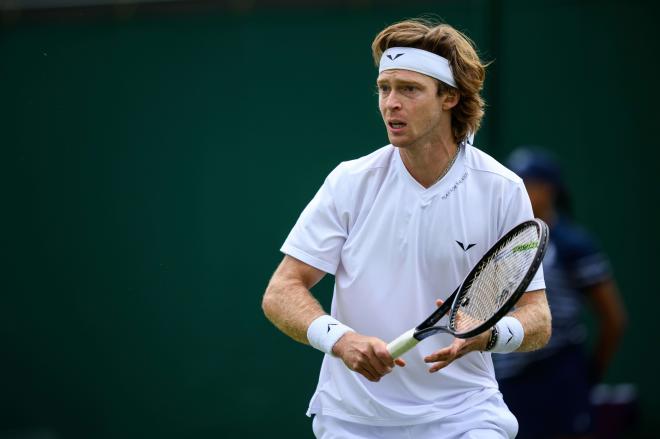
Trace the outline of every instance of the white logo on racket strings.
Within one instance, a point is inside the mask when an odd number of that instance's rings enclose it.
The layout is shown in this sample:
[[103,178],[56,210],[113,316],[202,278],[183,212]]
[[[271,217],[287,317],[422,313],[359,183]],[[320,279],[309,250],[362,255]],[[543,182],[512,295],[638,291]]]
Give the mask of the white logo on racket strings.
[[539,241],[531,241],[526,243],[520,244],[512,248],[506,248],[495,256],[493,260],[498,261],[502,259],[502,258],[532,250],[535,250],[539,245]]

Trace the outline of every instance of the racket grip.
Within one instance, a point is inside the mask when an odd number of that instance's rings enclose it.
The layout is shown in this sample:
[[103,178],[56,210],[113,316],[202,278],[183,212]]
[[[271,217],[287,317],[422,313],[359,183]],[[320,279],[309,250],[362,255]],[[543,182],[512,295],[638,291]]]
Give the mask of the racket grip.
[[419,340],[415,339],[413,335],[416,329],[414,328],[404,333],[396,339],[391,342],[387,345],[387,348],[392,357],[395,359],[401,356],[407,352],[419,343]]

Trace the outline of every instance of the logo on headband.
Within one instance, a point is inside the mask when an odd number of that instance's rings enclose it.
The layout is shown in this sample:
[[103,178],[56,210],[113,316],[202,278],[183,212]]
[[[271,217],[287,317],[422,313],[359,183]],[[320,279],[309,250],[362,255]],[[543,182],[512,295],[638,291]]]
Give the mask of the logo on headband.
[[399,57],[404,55],[404,53],[400,53],[395,55],[394,56],[393,58],[392,55],[388,54],[387,56],[390,60],[394,61],[395,60]]

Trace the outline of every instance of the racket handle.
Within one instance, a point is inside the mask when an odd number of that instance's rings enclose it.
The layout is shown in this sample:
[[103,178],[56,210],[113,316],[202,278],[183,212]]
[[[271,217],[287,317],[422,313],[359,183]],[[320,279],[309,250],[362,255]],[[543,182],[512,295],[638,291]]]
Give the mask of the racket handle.
[[391,342],[387,345],[387,348],[392,357],[395,359],[401,356],[407,352],[419,343],[419,340],[415,339],[413,335],[416,329],[414,328],[404,333],[396,339]]

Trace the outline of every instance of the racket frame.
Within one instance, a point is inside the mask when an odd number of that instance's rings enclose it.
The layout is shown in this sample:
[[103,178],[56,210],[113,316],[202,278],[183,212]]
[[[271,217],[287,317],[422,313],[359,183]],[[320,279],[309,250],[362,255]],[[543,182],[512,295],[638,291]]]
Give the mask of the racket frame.
[[[548,242],[548,227],[542,220],[535,218],[517,225],[502,236],[479,260],[461,283],[440,307],[418,326],[403,334],[387,346],[401,346],[405,336],[414,338],[418,342],[439,332],[447,332],[458,338],[470,338],[483,332],[491,327],[511,310],[520,297],[526,290],[541,265]],[[482,270],[486,261],[501,248],[502,244],[520,229],[528,227],[531,222],[537,225],[539,232],[539,243],[534,258],[525,275],[514,292],[493,316],[477,327],[469,331],[462,333],[454,331],[451,327],[451,323],[447,326],[435,326],[438,321],[451,310],[450,319],[457,314],[460,307],[460,303],[469,282],[477,276]],[[417,343],[412,344],[409,349]]]
[[[546,250],[549,236],[548,227],[543,221],[535,218],[521,223],[513,228],[497,241],[473,268],[463,281],[459,290],[453,301],[449,317],[450,322],[447,328],[451,334],[458,338],[469,338],[479,334],[490,328],[513,308],[519,299],[526,291],[533,278],[540,267]],[[516,289],[506,301],[493,316],[477,327],[469,331],[462,333],[453,330],[452,323],[457,314],[460,309],[462,299],[467,289],[465,285],[471,285],[471,281],[483,270],[485,263],[493,254],[497,252],[510,236],[515,234],[519,230],[528,226],[531,223],[535,223],[539,230],[539,242],[533,259],[524,276],[518,285]]]

